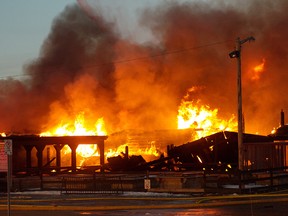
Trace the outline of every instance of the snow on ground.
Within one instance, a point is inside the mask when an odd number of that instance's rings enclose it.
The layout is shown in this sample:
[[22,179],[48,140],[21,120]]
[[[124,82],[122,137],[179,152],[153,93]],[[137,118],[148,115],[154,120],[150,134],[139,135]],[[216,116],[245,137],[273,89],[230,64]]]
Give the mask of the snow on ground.
[[[125,192],[122,194],[105,194],[97,193],[93,194],[85,193],[78,194],[76,193],[72,195],[106,195],[132,197],[187,197],[190,195],[186,194],[165,193],[149,192]],[[44,191],[36,190],[38,191],[33,191],[15,192],[11,192],[11,195],[52,195],[64,195],[60,192],[62,191]]]

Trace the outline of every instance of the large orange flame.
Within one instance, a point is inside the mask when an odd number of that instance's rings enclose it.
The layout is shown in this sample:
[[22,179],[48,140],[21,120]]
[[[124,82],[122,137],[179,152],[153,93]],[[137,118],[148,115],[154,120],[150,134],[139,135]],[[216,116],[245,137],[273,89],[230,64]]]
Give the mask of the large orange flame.
[[[195,91],[195,88],[191,88],[183,99],[178,109],[178,129],[183,129],[192,128],[195,132],[193,135],[192,139],[197,139],[224,130],[236,130],[237,126],[234,116],[227,120],[220,119],[218,116],[218,108],[211,109],[208,105],[202,104],[200,100],[194,101],[189,99],[189,93]],[[89,135],[107,135],[103,118],[99,118],[93,127],[86,124],[84,113],[79,113],[76,117],[69,122],[64,123],[60,122],[56,127],[52,128],[48,131],[41,133],[41,136],[66,136]],[[99,157],[98,147],[97,144],[79,144],[76,150],[78,158],[80,157],[80,167],[87,162],[90,158]],[[160,156],[160,152],[156,149],[155,143],[151,142],[151,146],[144,149],[139,148],[135,149],[129,149],[129,154],[136,154],[144,156]],[[126,144],[122,144],[114,149],[110,149],[105,153],[106,157],[117,156],[125,152],[125,148]],[[69,145],[62,149],[62,153],[67,154],[71,152]]]
[[86,129],[88,128],[85,124],[85,118],[83,114],[84,113],[81,113],[77,115],[75,119],[70,122],[63,123],[59,123],[58,126],[40,134],[40,136],[70,136],[91,135],[106,135],[107,133],[105,126],[104,120],[103,118],[99,118],[91,129]]
[[194,133],[192,139],[198,139],[212,134],[221,131],[225,130],[232,131],[236,130],[237,126],[237,122],[234,116],[227,120],[220,119],[218,116],[218,109],[212,109],[207,105],[201,104],[200,100],[195,101],[189,100],[187,96],[185,96],[180,105],[178,109],[178,117],[177,115],[178,123],[178,129],[184,129],[191,128],[195,130],[195,135]]
[[[56,127],[53,128],[48,131],[41,133],[41,136],[71,136],[92,135],[96,135],[100,136],[103,135],[107,135],[105,127],[105,123],[103,118],[99,118],[92,129],[86,123],[85,118],[83,113],[79,113],[73,121],[63,123],[59,123]],[[91,165],[89,161],[95,164],[95,161],[92,161],[91,158],[100,156],[97,144],[79,144],[76,150],[77,156],[77,166]],[[130,154],[141,155],[145,158],[151,156],[159,156],[160,154],[156,147],[154,143],[151,143],[151,146],[144,149],[139,148],[135,151],[131,151]],[[126,144],[124,144],[114,149],[109,149],[105,154],[106,158],[120,155],[125,153]],[[63,156],[71,154],[71,150],[67,144],[62,148],[61,152]]]

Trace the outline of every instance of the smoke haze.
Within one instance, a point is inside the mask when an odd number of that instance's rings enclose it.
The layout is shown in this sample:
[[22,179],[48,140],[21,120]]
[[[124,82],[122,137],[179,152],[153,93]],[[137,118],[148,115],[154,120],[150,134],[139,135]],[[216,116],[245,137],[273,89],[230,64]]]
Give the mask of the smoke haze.
[[[43,43],[39,57],[25,67],[26,80],[5,79],[0,81],[0,110],[1,116],[0,131],[23,133],[39,133],[58,123],[60,115],[62,121],[73,118],[80,113],[92,124],[100,117],[104,118],[108,132],[112,133],[123,129],[177,129],[177,110],[188,89],[192,87],[200,87],[191,95],[195,100],[199,100],[213,108],[218,108],[220,117],[229,118],[237,113],[236,70],[236,60],[229,58],[228,54],[235,49],[235,38],[256,37],[255,43],[243,45],[242,54],[243,106],[246,132],[253,133],[268,134],[279,122],[281,109],[288,111],[287,85],[288,75],[287,71],[288,37],[287,25],[288,21],[288,2],[283,0],[268,1],[264,0],[256,0],[237,3],[195,1],[188,3],[165,2],[156,7],[144,7],[138,25],[151,30],[155,40],[143,44],[123,38],[115,23],[108,21],[98,8],[91,17],[80,5],[69,5],[55,18],[49,35]],[[257,79],[251,79],[255,74],[254,67],[264,62],[264,69]]]

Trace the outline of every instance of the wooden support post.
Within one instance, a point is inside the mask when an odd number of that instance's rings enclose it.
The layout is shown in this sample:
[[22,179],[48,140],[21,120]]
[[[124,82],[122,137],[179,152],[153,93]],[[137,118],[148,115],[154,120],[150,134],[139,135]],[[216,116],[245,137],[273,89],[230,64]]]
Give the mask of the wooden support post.
[[125,146],[125,159],[128,160],[129,158],[129,150],[128,146]]
[[61,149],[62,149],[64,145],[60,144],[55,144],[54,147],[56,151],[56,171],[59,172],[60,172],[61,166]]
[[37,155],[37,161],[38,169],[41,173],[41,171],[43,167],[43,151],[46,145],[44,145],[38,144],[40,145],[36,145]]
[[100,152],[100,167],[101,165],[100,171],[103,172],[104,172],[105,155],[104,154],[104,141],[100,141],[98,144]]
[[26,172],[29,173],[32,166],[32,159],[31,152],[34,146],[30,145],[24,145],[24,146],[26,153]]
[[76,160],[76,150],[78,146],[78,144],[69,144],[69,146],[71,150],[71,164],[72,172],[76,172],[77,161]]

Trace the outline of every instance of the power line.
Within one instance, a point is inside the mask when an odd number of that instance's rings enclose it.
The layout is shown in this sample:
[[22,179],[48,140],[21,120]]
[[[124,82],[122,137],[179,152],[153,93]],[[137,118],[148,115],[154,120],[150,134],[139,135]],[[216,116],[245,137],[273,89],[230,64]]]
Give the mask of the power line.
[[[80,68],[86,68],[99,67],[105,65],[117,64],[126,63],[134,61],[138,61],[147,59],[152,58],[160,57],[162,56],[176,54],[186,52],[193,50],[199,49],[207,47],[215,46],[217,45],[224,44],[231,41],[232,40],[225,40],[227,41],[222,41],[206,44],[201,45],[192,47],[174,50],[168,51],[166,51],[152,55],[150,55],[128,59],[116,61],[113,61],[105,63],[101,63],[90,65],[83,66]],[[29,74],[17,74],[19,75],[0,76],[0,79],[11,78],[18,77],[29,76]]]
[[225,41],[215,42],[213,43],[196,46],[192,47],[175,50],[168,51],[159,53],[157,54],[145,56],[128,59],[111,62],[104,63],[102,64],[89,65],[82,67],[85,68],[95,67],[99,66],[111,64],[125,63],[133,61],[146,60],[144,59],[154,58],[167,55],[176,54],[191,51],[189,50],[194,50],[206,47],[209,47],[218,45],[226,43],[232,40],[227,40]]

